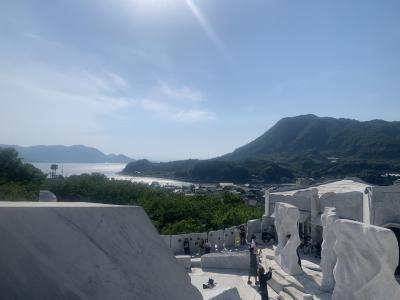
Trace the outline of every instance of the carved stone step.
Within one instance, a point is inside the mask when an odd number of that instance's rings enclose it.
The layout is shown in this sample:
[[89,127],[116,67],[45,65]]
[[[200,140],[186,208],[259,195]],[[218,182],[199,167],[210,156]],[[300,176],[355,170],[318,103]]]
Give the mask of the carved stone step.
[[284,277],[277,273],[273,273],[271,280],[268,281],[268,285],[277,293],[279,294],[284,288],[284,287],[292,285],[284,278]]
[[309,294],[304,293],[296,288],[297,287],[289,286],[288,287],[284,287],[284,292],[285,292],[292,296],[293,299],[298,300],[313,300],[313,296]]
[[294,298],[290,295],[284,291],[281,291],[279,294],[278,299],[281,300],[294,300]]

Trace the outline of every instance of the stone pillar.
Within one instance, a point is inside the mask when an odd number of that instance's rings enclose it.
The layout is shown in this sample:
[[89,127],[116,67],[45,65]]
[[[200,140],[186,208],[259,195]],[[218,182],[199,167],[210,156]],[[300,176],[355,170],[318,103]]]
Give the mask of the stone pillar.
[[373,300],[377,299],[394,300],[400,299],[400,287],[394,277],[394,273],[398,263],[399,255],[398,245],[394,233],[390,230],[385,228],[348,220],[337,220],[334,224],[334,230],[337,240],[334,249],[337,256],[337,262],[334,269],[335,287],[332,296],[332,300]]
[[265,215],[268,216],[269,216],[269,208],[270,198],[270,194],[269,190],[266,190],[264,195],[265,203]]
[[320,216],[320,201],[318,193],[318,190],[314,187],[311,191],[311,221],[311,232],[312,244],[315,246],[321,243],[321,230],[320,226],[316,225],[318,223]]
[[287,274],[292,275],[302,274],[302,271],[298,263],[298,259],[296,251],[298,246],[300,245],[300,240],[298,230],[299,211],[297,207],[283,202],[277,202],[275,205],[275,225],[278,237],[278,244],[275,250],[275,260]]
[[336,254],[333,249],[336,241],[336,237],[334,231],[334,223],[338,218],[336,214],[336,208],[332,207],[325,207],[324,212],[321,217],[321,221],[323,228],[323,237],[320,266],[322,270],[322,280],[320,289],[324,291],[330,292],[333,290],[335,283],[333,272],[333,270],[337,260]]

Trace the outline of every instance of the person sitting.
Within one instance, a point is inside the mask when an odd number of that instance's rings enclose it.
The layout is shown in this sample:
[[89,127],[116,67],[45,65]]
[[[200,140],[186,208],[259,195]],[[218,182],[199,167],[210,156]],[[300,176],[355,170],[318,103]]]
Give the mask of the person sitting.
[[272,270],[270,266],[269,269],[268,273],[265,274],[265,271],[263,267],[260,267],[258,271],[259,285],[259,289],[261,297],[262,300],[269,300],[268,291],[267,281],[271,279],[272,277]]

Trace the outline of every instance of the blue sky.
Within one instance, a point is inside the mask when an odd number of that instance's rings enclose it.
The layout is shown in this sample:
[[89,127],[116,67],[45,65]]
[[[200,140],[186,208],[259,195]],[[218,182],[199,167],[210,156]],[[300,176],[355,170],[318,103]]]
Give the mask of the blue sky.
[[83,144],[96,147],[105,152],[125,153],[135,158],[144,157],[161,160],[211,157],[227,153],[259,136],[282,117],[312,113],[317,115],[368,120],[372,119],[399,120],[400,112],[400,0],[375,1],[321,0],[310,1],[262,0],[111,0],[93,1],[71,0],[13,0],[0,3],[0,143],[27,145],[44,144]]

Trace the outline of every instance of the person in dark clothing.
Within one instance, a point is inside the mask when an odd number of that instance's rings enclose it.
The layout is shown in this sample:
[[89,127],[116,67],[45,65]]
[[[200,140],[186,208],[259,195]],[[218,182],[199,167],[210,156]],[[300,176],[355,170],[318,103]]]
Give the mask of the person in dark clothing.
[[240,245],[245,245],[246,243],[246,230],[244,226],[245,225],[240,225],[239,229],[240,231]]
[[298,259],[298,263],[301,269],[302,270],[303,270],[302,267],[300,255],[300,246],[298,246],[296,250],[296,252]]
[[268,292],[267,281],[271,279],[272,277],[272,270],[270,266],[269,269],[268,273],[264,274],[265,272],[263,267],[260,267],[258,271],[259,284],[259,289],[261,297],[262,300],[267,300],[269,299]]
[[188,237],[187,239],[186,237],[183,243],[183,246],[185,255],[190,255],[190,250]]
[[246,283],[250,284],[252,283],[250,279],[251,276],[254,276],[255,280],[255,284],[258,284],[257,278],[258,260],[257,255],[254,248],[252,247],[251,246],[249,250],[250,252],[250,267],[249,271],[248,282]]
[[209,239],[206,239],[204,244],[205,254],[206,254],[210,253],[211,249],[211,245],[208,240]]

